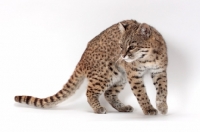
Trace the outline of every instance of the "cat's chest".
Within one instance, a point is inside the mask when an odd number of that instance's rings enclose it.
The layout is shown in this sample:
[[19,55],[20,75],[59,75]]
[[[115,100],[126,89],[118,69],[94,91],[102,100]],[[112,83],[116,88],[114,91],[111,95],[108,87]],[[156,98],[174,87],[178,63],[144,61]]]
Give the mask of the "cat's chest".
[[113,74],[111,79],[111,83],[112,85],[119,84],[117,85],[125,84],[127,81],[127,77],[126,73],[124,69],[120,67],[117,67],[117,74]]
[[133,65],[134,67],[141,70],[152,69],[156,68],[157,66],[155,62],[153,61],[146,60],[144,61],[136,61]]

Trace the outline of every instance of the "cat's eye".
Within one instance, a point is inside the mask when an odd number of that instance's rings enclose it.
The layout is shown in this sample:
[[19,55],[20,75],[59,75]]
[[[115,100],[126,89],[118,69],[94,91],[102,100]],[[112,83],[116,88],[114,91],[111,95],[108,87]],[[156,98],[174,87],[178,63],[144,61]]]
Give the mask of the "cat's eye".
[[120,44],[120,48],[123,48],[122,44],[121,46]]
[[129,48],[130,50],[134,49],[134,46],[130,46]]

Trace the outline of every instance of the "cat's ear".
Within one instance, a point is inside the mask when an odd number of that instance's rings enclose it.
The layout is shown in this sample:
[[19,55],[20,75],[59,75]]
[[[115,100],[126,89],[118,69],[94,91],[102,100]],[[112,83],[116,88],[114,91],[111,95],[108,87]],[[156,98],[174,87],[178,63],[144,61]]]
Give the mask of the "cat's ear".
[[119,29],[121,34],[124,34],[126,30],[127,27],[128,26],[121,23],[119,23],[118,26]]
[[146,39],[148,39],[151,35],[151,30],[150,26],[145,23],[141,23],[143,24],[140,24],[139,28],[137,29],[137,33],[141,35]]

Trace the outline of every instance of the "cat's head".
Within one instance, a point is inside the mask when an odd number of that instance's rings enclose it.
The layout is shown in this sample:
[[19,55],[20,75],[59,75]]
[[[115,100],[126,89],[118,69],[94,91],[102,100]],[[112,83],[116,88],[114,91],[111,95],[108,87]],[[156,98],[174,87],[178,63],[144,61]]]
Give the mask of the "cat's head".
[[133,27],[132,28],[130,24],[128,29],[127,26],[128,25],[122,25],[124,24],[120,23],[118,25],[121,35],[121,38],[119,42],[120,43],[121,51],[121,58],[127,62],[132,62],[139,59],[143,59],[148,56],[148,55],[150,51],[151,46],[148,40],[150,38],[151,34],[151,27],[148,25],[144,23],[140,24],[137,28]]

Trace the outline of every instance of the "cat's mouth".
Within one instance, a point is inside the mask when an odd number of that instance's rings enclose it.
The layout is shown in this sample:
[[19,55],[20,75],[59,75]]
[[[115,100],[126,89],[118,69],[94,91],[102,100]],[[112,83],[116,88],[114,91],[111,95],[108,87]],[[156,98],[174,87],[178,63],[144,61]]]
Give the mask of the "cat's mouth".
[[135,59],[133,59],[134,57],[129,58],[131,57],[127,56],[124,56],[126,57],[121,56],[121,58],[125,61],[129,63],[135,61]]
[[137,52],[131,55],[132,56],[126,55],[124,58],[122,54],[121,57],[121,58],[125,61],[129,63],[137,60],[141,58],[143,58],[147,55],[141,52]]

